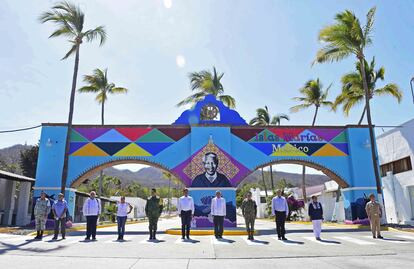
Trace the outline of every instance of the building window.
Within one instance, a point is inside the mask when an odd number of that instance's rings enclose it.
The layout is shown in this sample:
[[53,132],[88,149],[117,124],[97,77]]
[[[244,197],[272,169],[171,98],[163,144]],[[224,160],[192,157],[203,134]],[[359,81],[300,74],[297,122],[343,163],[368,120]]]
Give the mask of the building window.
[[412,170],[411,158],[409,157],[407,157],[402,159],[388,163],[384,164],[380,166],[381,171],[381,175],[382,177],[386,176],[387,172],[391,172],[394,174],[402,173],[403,172]]

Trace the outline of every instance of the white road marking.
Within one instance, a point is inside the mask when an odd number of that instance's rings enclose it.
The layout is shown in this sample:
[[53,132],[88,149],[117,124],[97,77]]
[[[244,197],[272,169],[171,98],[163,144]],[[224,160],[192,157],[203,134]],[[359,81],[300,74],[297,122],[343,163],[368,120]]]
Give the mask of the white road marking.
[[398,237],[411,240],[414,240],[414,235],[410,235],[400,234],[399,235],[395,235]]
[[406,241],[399,239],[386,238],[382,239],[375,239],[371,236],[364,236],[364,237],[372,240],[376,240],[378,242],[394,243],[397,244],[405,244],[409,243],[407,244],[413,243],[409,241]]
[[233,243],[233,242],[226,239],[219,240],[217,239],[213,236],[210,237],[211,239],[212,244],[217,245],[229,245]]
[[351,237],[345,236],[337,236],[333,237],[351,243],[352,243],[360,245],[374,245],[377,243],[373,242],[367,241]]
[[302,246],[306,244],[302,243],[298,243],[298,241],[293,241],[292,239],[289,243],[289,240],[285,241],[283,240],[279,240],[278,237],[272,236],[271,238],[280,243],[281,244],[285,245],[286,246]]
[[331,242],[323,240],[316,240],[316,238],[314,237],[302,237],[305,239],[309,241],[323,245],[335,246],[338,245],[338,246],[341,244],[337,243]]
[[243,236],[241,237],[246,244],[252,246],[264,246],[268,245],[268,242],[264,241],[254,240],[247,240],[249,239],[245,236]]

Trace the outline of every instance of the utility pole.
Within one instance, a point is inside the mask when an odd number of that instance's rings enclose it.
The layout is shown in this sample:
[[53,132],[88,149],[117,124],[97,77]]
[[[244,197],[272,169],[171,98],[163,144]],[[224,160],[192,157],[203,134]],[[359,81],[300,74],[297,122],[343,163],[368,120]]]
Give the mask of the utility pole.
[[411,91],[413,98],[413,104],[414,102],[414,90],[413,89],[414,77],[412,77],[410,81]]

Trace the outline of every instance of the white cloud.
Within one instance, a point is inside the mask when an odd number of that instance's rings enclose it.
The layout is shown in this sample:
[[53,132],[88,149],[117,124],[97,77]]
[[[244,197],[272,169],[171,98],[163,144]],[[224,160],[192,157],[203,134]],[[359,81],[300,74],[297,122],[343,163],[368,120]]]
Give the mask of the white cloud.
[[176,64],[179,68],[183,68],[186,64],[186,60],[184,56],[182,55],[177,55],[176,58]]
[[163,0],[164,7],[168,9],[172,7],[172,0]]

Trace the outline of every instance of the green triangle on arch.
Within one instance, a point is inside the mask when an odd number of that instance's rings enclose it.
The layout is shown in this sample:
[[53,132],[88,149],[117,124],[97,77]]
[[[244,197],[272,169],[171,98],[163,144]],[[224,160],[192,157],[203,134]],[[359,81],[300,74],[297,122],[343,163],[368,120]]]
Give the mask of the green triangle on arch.
[[347,142],[346,132],[344,131],[338,135],[329,142],[333,143],[340,143]]
[[70,141],[73,142],[89,142],[89,140],[84,137],[74,130],[72,128],[70,136]]
[[136,142],[175,142],[174,140],[157,129],[153,129],[153,130],[144,135],[139,138]]

